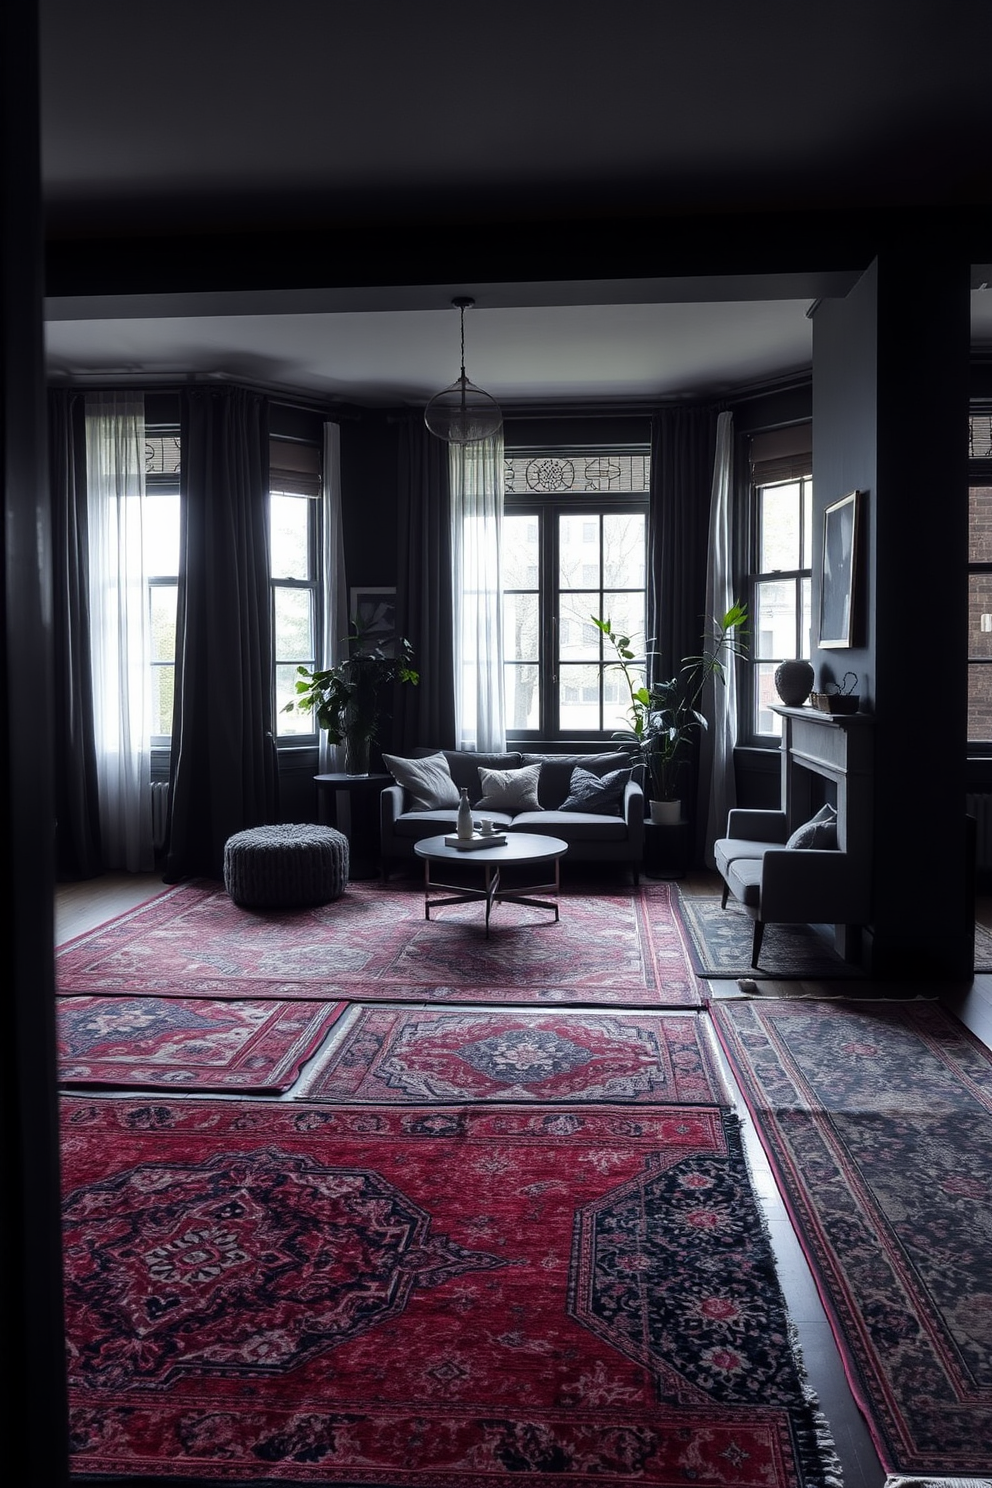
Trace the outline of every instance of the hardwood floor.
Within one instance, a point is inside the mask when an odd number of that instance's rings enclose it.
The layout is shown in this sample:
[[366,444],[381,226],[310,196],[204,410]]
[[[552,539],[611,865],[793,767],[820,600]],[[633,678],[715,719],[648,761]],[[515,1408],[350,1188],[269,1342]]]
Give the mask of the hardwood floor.
[[[874,1447],[866,1422],[852,1395],[833,1337],[800,1245],[757,1134],[735,1081],[721,1056],[729,1087],[735,1094],[754,1185],[762,1203],[777,1262],[781,1283],[796,1327],[807,1373],[828,1421],[842,1465],[845,1488],[883,1488],[886,1475]],[[56,892],[56,940],[60,945],[159,894],[167,887],[158,874],[113,874],[83,883],[59,885]],[[970,986],[921,988],[920,984],[906,984],[906,998],[935,995],[987,1045],[992,1047],[992,974],[977,974]],[[713,894],[719,884],[714,875],[692,874],[678,884],[684,893]],[[802,982],[802,994],[811,997],[837,997],[838,983]],[[979,901],[976,918],[992,927],[992,895]],[[713,997],[736,994],[736,984],[714,982],[709,985]],[[871,983],[859,983],[859,995],[871,997]],[[770,996],[782,984],[765,983]],[[891,997],[895,989],[887,983],[884,995]]]

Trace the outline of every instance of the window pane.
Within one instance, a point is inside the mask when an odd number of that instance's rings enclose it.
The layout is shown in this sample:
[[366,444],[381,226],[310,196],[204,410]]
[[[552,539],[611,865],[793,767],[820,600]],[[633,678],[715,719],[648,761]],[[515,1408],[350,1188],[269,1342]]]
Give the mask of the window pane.
[[[630,648],[639,658],[645,655],[645,594],[641,591],[633,593],[605,593],[603,599],[604,614],[611,619],[614,634],[628,635],[630,642]],[[607,641],[603,656],[608,656],[613,652]]]
[[276,732],[278,737],[301,735],[313,735],[316,731],[312,713],[293,712],[288,714],[281,711],[286,703],[295,700],[296,696],[295,686],[298,676],[295,663],[276,666]]
[[969,559],[973,562],[992,562],[992,486],[971,486],[969,492]]
[[176,649],[176,626],[178,585],[154,585],[149,588],[151,657],[153,662],[174,662]]
[[537,665],[505,665],[504,671],[506,727],[516,730],[535,730],[539,728],[539,676]]
[[756,722],[756,729],[759,734],[767,734],[781,737],[782,721],[780,716],[771,711],[769,704],[781,702],[774,685],[774,673],[778,663],[758,665],[755,669],[757,691]]
[[272,494],[270,500],[271,573],[274,578],[310,579],[309,550],[309,523],[311,503],[306,497]]
[[811,578],[802,578],[801,583],[801,603],[802,607],[801,620],[799,657],[809,660],[811,656],[812,616],[811,603]]
[[969,578],[969,628],[968,651],[969,659],[992,659],[992,574],[971,574]]
[[797,601],[796,580],[790,579],[759,582],[755,587],[755,612],[752,625],[753,656],[757,659],[792,659],[796,653],[796,605]]
[[645,519],[642,514],[606,514],[603,519],[603,582],[606,587],[643,588],[645,580]]
[[539,584],[539,520],[536,514],[504,515],[502,531],[501,580],[504,589],[537,589]]
[[538,598],[536,594],[517,594],[504,594],[503,603],[503,625],[504,655],[507,660],[537,662],[540,654],[539,638]]
[[803,495],[804,499],[802,568],[810,569],[812,562],[812,530],[813,516],[812,483],[811,479],[805,479],[803,483]]
[[760,550],[759,571],[767,573],[779,570],[794,570],[800,567],[801,482],[796,482],[760,488],[760,525],[759,542]]
[[600,604],[600,592],[583,591],[562,594],[560,604],[558,646],[560,658],[572,661],[585,660],[598,662],[600,654],[599,645],[600,633],[592,618],[598,611]]
[[594,587],[598,590],[600,583],[600,529],[598,519],[574,515],[561,515],[559,519],[559,585],[563,590]]
[[148,493],[145,501],[142,527],[145,571],[151,576],[177,576],[179,571],[180,499],[179,494],[156,494]]
[[276,587],[274,591],[275,613],[275,656],[282,661],[312,662],[314,655],[311,618],[312,596],[310,591]]
[[573,730],[599,730],[602,726],[599,694],[600,672],[598,665],[567,665],[559,667],[559,716],[561,731],[566,732]]
[[[604,667],[603,680],[603,727],[608,732],[630,728],[632,721],[629,716],[631,705],[630,693],[621,670],[617,665]],[[647,684],[644,669],[634,665],[631,669],[631,679],[635,690]]]
[[159,665],[152,668],[152,708],[151,731],[152,737],[171,738],[173,716],[175,665]]

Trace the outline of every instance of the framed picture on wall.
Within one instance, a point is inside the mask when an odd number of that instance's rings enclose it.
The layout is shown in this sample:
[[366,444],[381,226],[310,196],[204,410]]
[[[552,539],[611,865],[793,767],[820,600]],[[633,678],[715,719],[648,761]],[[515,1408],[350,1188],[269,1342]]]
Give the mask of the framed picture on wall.
[[353,631],[357,632],[364,646],[378,646],[385,655],[392,657],[396,655],[396,588],[378,587],[352,587],[350,591],[350,623]]
[[820,648],[850,648],[854,643],[856,577],[859,531],[860,492],[853,491],[825,508],[820,583],[819,644]]

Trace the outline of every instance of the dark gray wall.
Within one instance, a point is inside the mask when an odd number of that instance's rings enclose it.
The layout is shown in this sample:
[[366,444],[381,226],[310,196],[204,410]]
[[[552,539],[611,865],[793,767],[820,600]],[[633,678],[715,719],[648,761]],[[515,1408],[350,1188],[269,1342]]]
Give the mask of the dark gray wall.
[[814,551],[814,617],[817,612],[821,514],[825,506],[853,488],[864,493],[862,628],[854,649],[814,653],[818,683],[849,669],[858,673],[863,706],[875,716],[874,865],[870,960],[875,974],[891,980],[970,976],[973,915],[965,828],[966,694],[967,423],[969,366],[969,263],[961,251],[922,249],[913,241],[881,253],[846,299],[822,303],[815,317],[813,351],[814,483],[817,541]]

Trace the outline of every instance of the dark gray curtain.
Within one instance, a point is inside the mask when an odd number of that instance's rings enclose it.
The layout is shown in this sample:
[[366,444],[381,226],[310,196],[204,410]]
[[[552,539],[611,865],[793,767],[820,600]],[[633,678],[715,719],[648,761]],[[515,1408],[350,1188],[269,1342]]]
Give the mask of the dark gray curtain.
[[[652,660],[651,679],[664,680],[676,674],[683,657],[698,655],[708,623],[706,609],[709,515],[718,410],[709,407],[679,406],[660,410],[652,421],[648,608],[648,631],[659,654]],[[686,781],[684,801],[696,804],[697,791],[694,766]],[[694,829],[693,861],[702,861]],[[701,812],[703,831],[706,820],[706,809]]]
[[103,871],[101,851],[89,628],[85,428],[83,394],[59,388],[48,393],[48,448],[52,517],[53,589],[54,745],[57,877],[65,881],[94,877]]
[[224,842],[234,832],[274,820],[277,808],[277,774],[272,728],[268,510],[268,412],[264,397],[238,388],[193,388],[184,393],[182,425],[182,506],[176,688],[172,744],[170,838],[165,879],[171,883],[193,875],[222,876]]
[[448,446],[427,431],[419,414],[402,421],[399,440],[397,606],[397,624],[413,645],[420,682],[417,687],[397,687],[394,714],[394,746],[399,753],[409,753],[418,746],[456,747],[452,631],[453,624]]

